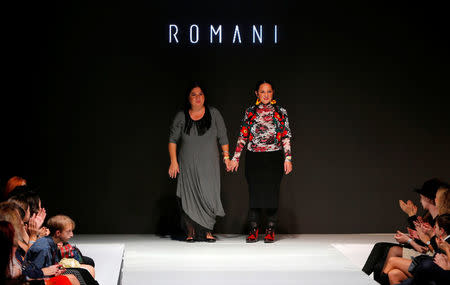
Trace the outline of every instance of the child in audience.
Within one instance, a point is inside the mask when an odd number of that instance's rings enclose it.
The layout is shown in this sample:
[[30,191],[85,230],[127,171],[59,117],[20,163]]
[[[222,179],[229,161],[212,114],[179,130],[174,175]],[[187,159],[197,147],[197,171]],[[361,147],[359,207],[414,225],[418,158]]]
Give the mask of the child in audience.
[[[75,227],[75,222],[70,217],[63,215],[58,215],[49,219],[47,223],[50,233],[51,234],[36,241],[26,254],[25,261],[25,267],[24,271],[31,270],[34,268],[42,268],[50,266],[59,262],[60,261],[59,244],[66,244],[73,236],[73,231]],[[81,268],[87,269],[94,279],[95,277],[95,271],[93,266],[85,264],[81,264]]]
[[[4,221],[0,221],[0,271],[5,274],[0,274],[0,284],[29,284],[25,281],[30,279],[28,276],[22,275],[21,264],[15,257],[15,252],[18,246],[14,228],[11,223]],[[79,285],[78,279],[73,275],[65,275],[63,276],[58,276],[47,279],[39,280],[32,284],[71,285]],[[55,270],[58,270],[57,265],[55,265]]]

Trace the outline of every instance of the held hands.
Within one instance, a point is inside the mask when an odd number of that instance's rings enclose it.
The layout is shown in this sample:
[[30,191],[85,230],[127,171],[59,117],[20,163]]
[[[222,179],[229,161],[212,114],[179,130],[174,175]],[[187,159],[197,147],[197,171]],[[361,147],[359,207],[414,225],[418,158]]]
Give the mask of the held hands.
[[[237,172],[239,166],[239,162],[235,160],[231,160],[228,167],[228,164],[227,167],[227,171],[230,172]],[[286,175],[292,172],[292,162],[288,161],[285,161],[284,164],[284,171]]]
[[407,214],[408,214],[409,217],[413,216],[417,214],[417,206],[415,206],[411,200],[409,200],[405,203],[403,200],[399,200],[399,204],[401,209]]
[[231,167],[232,161],[229,159],[224,159],[224,162],[226,167],[226,171],[229,172]]
[[228,172],[232,172],[237,171],[239,166],[239,162],[235,160],[230,160],[229,165],[228,167],[227,165],[227,170]]
[[168,172],[170,177],[172,178],[176,178],[177,174],[180,172],[178,162],[174,161],[173,163],[172,161],[169,167],[169,171]]

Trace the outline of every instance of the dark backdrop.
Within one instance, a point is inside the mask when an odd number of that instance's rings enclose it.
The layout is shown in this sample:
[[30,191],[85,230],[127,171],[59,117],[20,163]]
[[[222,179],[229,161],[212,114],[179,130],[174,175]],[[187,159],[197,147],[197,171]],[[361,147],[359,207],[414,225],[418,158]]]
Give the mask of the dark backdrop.
[[[393,232],[405,219],[398,206],[398,199],[419,199],[411,190],[433,176],[449,181],[450,143],[448,81],[448,51],[445,9],[441,7],[412,4],[406,0],[387,6],[370,3],[344,3],[291,4],[287,1],[210,1],[206,3],[181,1],[155,3],[150,1],[99,4],[61,1],[41,3],[11,3],[4,7],[6,18],[4,46],[8,47],[5,82],[1,110],[2,117],[1,184],[14,174],[25,177],[39,190],[49,214],[65,213],[76,219],[78,233],[156,233],[173,229],[177,222],[175,195],[176,182],[168,178],[168,128],[175,113],[181,108],[188,83],[193,80],[203,82],[208,102],[221,111],[227,125],[231,147],[234,148],[242,113],[253,101],[252,89],[256,81],[263,78],[274,81],[278,103],[287,108],[293,133],[294,172],[283,179],[280,204],[280,231],[292,233],[356,233]],[[217,222],[216,232],[240,233],[246,221],[248,197],[242,166],[236,174],[222,173],[222,200],[227,216]],[[168,24],[178,24],[183,33],[192,23],[200,26],[200,44],[195,46],[187,44],[186,39],[178,46],[168,45]],[[279,25],[279,43],[251,44],[245,31],[253,24],[264,24],[265,30]],[[224,44],[207,44],[209,24],[224,25]],[[240,25],[244,43],[239,46],[232,46],[232,30],[236,24]]]

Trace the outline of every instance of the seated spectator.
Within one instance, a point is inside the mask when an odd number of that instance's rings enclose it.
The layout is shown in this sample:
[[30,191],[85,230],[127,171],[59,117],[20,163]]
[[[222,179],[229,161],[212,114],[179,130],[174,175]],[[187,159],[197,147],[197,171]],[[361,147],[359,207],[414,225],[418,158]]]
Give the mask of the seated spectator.
[[37,214],[41,211],[45,210],[46,209],[42,208],[41,201],[39,194],[35,191],[30,189],[25,186],[18,186],[11,192],[9,194],[7,198],[9,199],[13,197],[20,197],[20,199],[22,199],[29,205],[30,215]]
[[[2,208],[6,209],[7,208],[14,210],[18,213],[21,220],[20,225],[20,236],[19,243],[21,247],[26,252],[32,244],[36,241],[39,236],[40,228],[44,220],[45,216],[45,210],[41,211],[38,215],[34,214],[31,218],[30,217],[27,224],[25,221],[26,215],[22,208],[20,204],[15,201],[9,201],[0,203]],[[8,212],[8,216],[10,217],[12,213]]]
[[[73,236],[73,231],[75,227],[75,222],[67,216],[63,215],[58,215],[49,219],[47,223],[50,232],[49,236],[41,238],[34,243],[28,251],[25,257],[24,273],[29,271],[27,270],[33,270],[36,268],[43,268],[51,266],[59,262],[61,258],[59,247],[60,247],[67,243]],[[81,264],[81,268],[72,269],[68,272],[75,274],[79,278],[83,279],[83,282],[91,284],[99,284],[94,280],[95,276],[95,268],[91,265],[85,264]],[[40,276],[36,276],[37,279]]]
[[27,233],[23,222],[20,216],[18,209],[19,208],[16,204],[9,202],[2,202],[0,205],[0,220],[10,222],[14,228],[15,232],[18,242],[21,246],[25,248],[25,251],[28,250],[28,246],[29,238]]
[[20,208],[19,215],[20,213],[21,218],[26,225],[29,221],[30,217],[30,208],[27,202],[17,196],[13,196],[7,200],[7,202],[11,202],[17,204]]
[[435,201],[438,208],[439,214],[440,215],[446,214],[450,214],[450,188],[448,185],[440,188],[437,192]]
[[[394,237],[399,243],[382,242],[375,244],[362,270],[368,275],[374,272],[374,279],[380,283],[387,283],[386,277],[381,274],[386,265],[386,261],[391,257],[400,257],[410,255],[418,255],[427,250],[426,245],[418,239],[412,239],[408,244],[409,237],[405,239],[405,235],[399,232]],[[435,218],[438,214],[438,208],[434,201],[438,189],[448,187],[445,183],[435,178],[433,178],[425,182],[421,188],[414,190],[420,195],[422,207],[429,212],[427,212],[423,219],[432,226],[435,222]],[[415,231],[415,223],[420,219],[417,216],[417,208],[410,200],[406,203],[400,200],[400,207],[408,216],[408,223],[411,229]]]
[[432,281],[436,284],[450,284],[450,272],[445,272],[446,269],[444,269],[434,262],[437,257],[438,261],[442,256],[436,254],[444,254],[448,259],[450,251],[448,242],[450,242],[450,214],[445,214],[437,217],[437,221],[434,232],[437,247],[432,249],[436,252],[434,256],[422,255],[410,259],[398,257],[393,257],[389,259],[383,273],[388,275],[390,284],[398,284],[408,278],[413,278],[414,282],[418,284],[427,284]]
[[[44,208],[40,208],[33,210],[33,213],[30,218],[30,211],[31,207],[35,204],[39,207],[39,196],[33,192],[25,192],[12,197],[8,199],[9,202],[13,202],[18,204],[25,212],[25,218],[23,218],[24,223],[27,227],[27,232],[30,237],[30,242],[32,243],[40,237],[46,236],[50,233],[46,227],[42,227],[46,216],[46,211]],[[28,203],[31,201],[32,206]]]
[[2,274],[0,274],[0,284],[5,284],[7,278],[16,278],[21,274],[17,274],[20,268],[16,268],[19,266],[15,266],[10,262],[14,259],[13,248],[13,243],[15,239],[14,236],[15,233],[13,225],[9,222],[2,220],[0,223],[0,269]]
[[3,194],[2,197],[3,195],[4,200],[6,200],[10,193],[11,192],[18,186],[25,186],[27,185],[27,181],[23,178],[17,176],[13,176],[15,177],[10,178],[7,183]]
[[[18,245],[15,236],[14,228],[11,223],[4,221],[0,221],[0,270],[5,274],[0,274],[0,284],[29,284],[25,281],[30,279],[26,277],[28,276],[22,275],[21,265],[18,260],[14,258],[16,249]],[[78,285],[80,284],[77,278],[73,275],[66,275],[62,276],[57,276],[49,279],[41,280],[37,280],[38,283],[32,283],[37,284],[71,285]],[[53,267],[57,268],[57,265]]]

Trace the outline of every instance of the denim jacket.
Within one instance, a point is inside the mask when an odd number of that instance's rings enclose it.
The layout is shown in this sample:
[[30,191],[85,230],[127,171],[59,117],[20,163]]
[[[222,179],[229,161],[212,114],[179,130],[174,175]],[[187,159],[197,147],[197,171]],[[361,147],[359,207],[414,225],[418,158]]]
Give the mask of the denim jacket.
[[[25,260],[22,268],[23,274],[31,278],[42,278],[43,276],[42,268],[48,267],[55,264],[59,262],[59,256],[57,252],[58,248],[51,236],[47,236],[39,239],[31,246],[25,256]],[[35,276],[39,274],[41,276]]]

